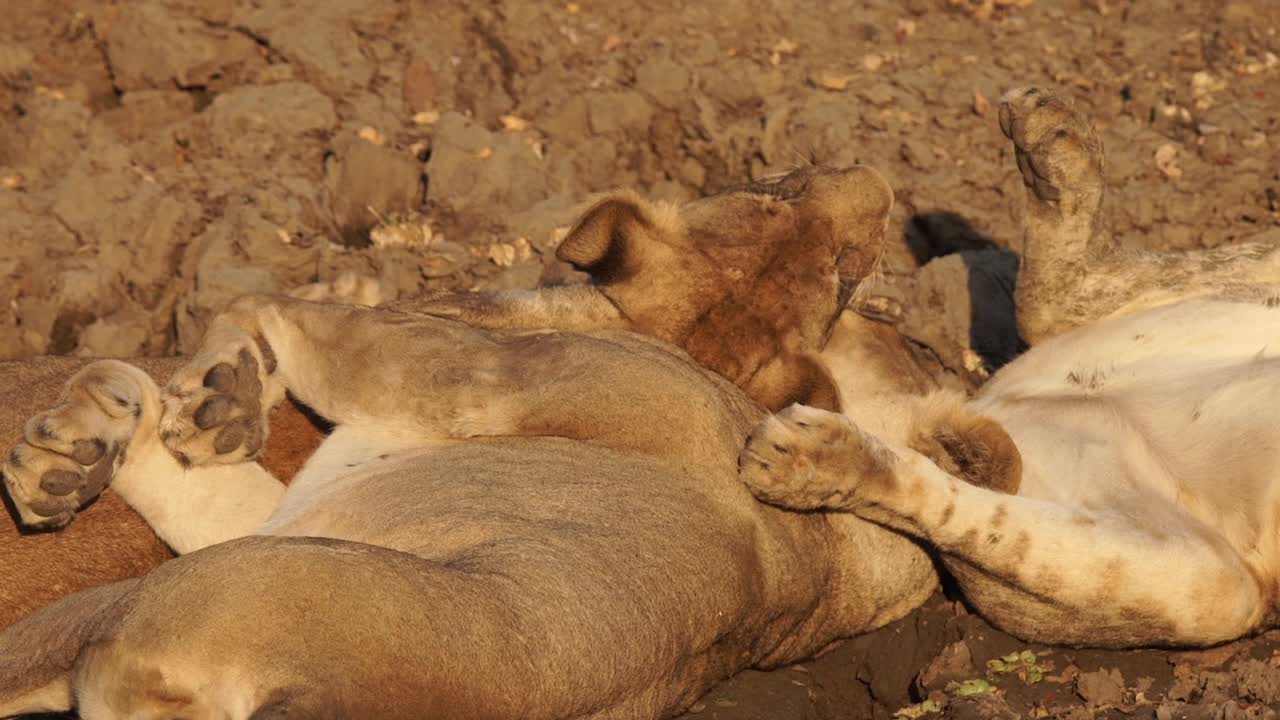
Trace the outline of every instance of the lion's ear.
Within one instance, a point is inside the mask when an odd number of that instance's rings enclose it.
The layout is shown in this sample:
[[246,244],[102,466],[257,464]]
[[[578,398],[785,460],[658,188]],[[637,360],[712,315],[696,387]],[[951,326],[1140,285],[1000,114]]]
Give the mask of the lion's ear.
[[629,194],[616,194],[603,199],[588,209],[572,228],[557,250],[557,258],[595,276],[616,271],[625,258],[627,246],[635,234],[650,229],[652,224],[647,205],[641,199]]

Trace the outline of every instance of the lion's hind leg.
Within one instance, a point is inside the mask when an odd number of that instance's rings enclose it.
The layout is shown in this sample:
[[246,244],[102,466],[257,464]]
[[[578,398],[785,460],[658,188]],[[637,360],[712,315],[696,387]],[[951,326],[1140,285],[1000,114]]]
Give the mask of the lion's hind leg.
[[430,382],[450,356],[464,351],[466,330],[454,323],[347,305],[311,302],[284,297],[250,296],[239,299],[212,321],[200,348],[185,367],[176,372],[167,387],[161,433],[167,447],[190,465],[229,464],[255,458],[266,441],[269,412],[289,393],[335,425],[353,423],[403,429],[405,436],[429,435],[434,415],[426,406],[440,384]]
[[95,635],[115,621],[125,608],[124,600],[140,581],[130,579],[66,596],[0,632],[0,718],[33,713],[61,712],[73,707],[73,667],[83,648],[93,641]]
[[1171,509],[1163,523],[1152,520],[1144,526],[1123,510],[1074,507],[985,489],[955,478],[915,451],[890,449],[842,416],[808,408],[795,408],[769,420],[754,434],[742,456],[741,476],[757,496],[775,505],[794,509],[847,511],[932,543],[959,581],[969,600],[992,622],[1029,640],[1103,646],[1158,645],[1204,645],[1235,638],[1258,627],[1267,610],[1263,591],[1243,559],[1218,535]]

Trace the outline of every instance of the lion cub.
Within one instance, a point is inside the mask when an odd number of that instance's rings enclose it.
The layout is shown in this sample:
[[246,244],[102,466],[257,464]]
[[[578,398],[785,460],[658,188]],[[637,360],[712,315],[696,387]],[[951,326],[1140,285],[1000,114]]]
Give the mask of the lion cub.
[[[1280,440],[1280,241],[1273,237],[1218,250],[1181,254],[1127,254],[1107,249],[1099,236],[1103,154],[1093,128],[1068,100],[1031,87],[1010,92],[1002,100],[1001,125],[1011,140],[1027,188],[1026,251],[1018,284],[1020,326],[1034,348],[1001,370],[968,404],[933,409],[929,432],[946,439],[948,426],[983,432],[951,434],[955,457],[977,456],[1006,475],[999,483],[979,483],[898,443],[871,434],[844,416],[797,406],[763,423],[742,456],[742,478],[761,499],[790,508],[843,510],[920,538],[935,548],[970,600],[992,622],[1029,640],[1104,646],[1214,644],[1273,625],[1280,606]],[[1013,444],[1004,443],[992,424],[1008,432]]]

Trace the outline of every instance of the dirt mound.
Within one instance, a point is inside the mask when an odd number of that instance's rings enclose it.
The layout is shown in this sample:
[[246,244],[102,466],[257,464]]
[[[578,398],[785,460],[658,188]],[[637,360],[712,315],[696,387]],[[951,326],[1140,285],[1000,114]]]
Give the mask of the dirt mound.
[[[887,174],[898,196],[885,290],[937,307],[936,320],[903,325],[947,371],[968,384],[1019,350],[1006,322],[984,337],[974,321],[985,310],[954,305],[976,287],[999,300],[1016,260],[1019,177],[995,118],[995,100],[1009,87],[1033,82],[1071,88],[1097,119],[1109,154],[1110,227],[1131,246],[1181,248],[1219,245],[1275,228],[1280,221],[1280,34],[1280,5],[1266,0],[1158,3],[1117,0],[876,0],[822,4],[756,0],[732,3],[602,2],[325,0],[255,3],[244,0],[10,0],[0,41],[0,358],[39,354],[158,355],[190,350],[213,311],[241,292],[280,291],[352,270],[377,276],[398,297],[438,288],[528,287],[571,274],[550,258],[564,226],[587,194],[626,185],[666,199],[691,198],[807,162],[872,164]],[[933,607],[802,668],[742,675],[708,696],[696,713],[714,718],[843,718],[925,714],[934,703],[956,717],[1264,717],[1261,707],[1279,702],[1270,638],[1245,643],[1227,660],[1157,653],[1087,653],[1023,646],[942,600]],[[919,264],[963,250],[913,278]]]

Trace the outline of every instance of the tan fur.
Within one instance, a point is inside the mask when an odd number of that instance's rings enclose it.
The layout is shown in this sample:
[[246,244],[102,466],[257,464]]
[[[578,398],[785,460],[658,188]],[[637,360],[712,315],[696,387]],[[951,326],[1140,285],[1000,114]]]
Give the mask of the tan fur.
[[906,402],[918,428],[906,443],[892,432],[867,433],[861,420],[801,407],[761,425],[744,452],[743,479],[759,496],[780,505],[808,510],[840,509],[920,538],[936,550],[972,604],[998,626],[1032,641],[1109,646],[1215,644],[1275,625],[1280,589],[1280,445],[1276,441],[1280,388],[1280,302],[1280,238],[1264,238],[1232,248],[1203,253],[1123,256],[1106,249],[1100,226],[1102,155],[1095,132],[1070,101],[1034,88],[1010,92],[1002,103],[1001,120],[1028,188],[1026,255],[1018,284],[1019,317],[1033,349],[999,371],[963,408],[953,396]]
[[[763,411],[737,388],[696,364],[696,358],[737,371],[732,378],[765,398],[838,398],[816,354],[856,278],[839,274],[878,256],[891,194],[870,171],[807,171],[779,182],[768,199],[746,191],[683,207],[679,216],[689,237],[653,236],[670,218],[639,224],[630,210],[604,218],[610,251],[622,250],[620,264],[593,265],[594,286],[428,303],[419,308],[465,318],[473,327],[434,317],[274,299],[245,299],[214,323],[206,346],[170,380],[168,395],[143,400],[165,406],[159,426],[140,425],[118,474],[145,463],[144,441],[160,436],[199,472],[235,467],[266,429],[264,414],[285,388],[337,424],[257,536],[231,540],[167,563],[91,621],[101,629],[71,633],[63,644],[16,645],[14,638],[57,634],[58,617],[35,615],[0,635],[0,655],[79,656],[73,685],[84,717],[313,717],[659,717],[688,706],[710,683],[746,666],[768,667],[810,655],[843,636],[889,622],[932,591],[933,566],[912,542],[849,516],[795,515],[755,503],[737,481],[736,452]],[[0,697],[0,714],[48,685],[49,665],[31,659]],[[660,340],[614,329],[587,332],[477,328],[473,325],[648,329],[702,353],[693,357]],[[131,610],[117,619],[107,610],[119,600]],[[767,371],[777,360],[797,370]],[[636,205],[644,218],[666,214]],[[187,509],[181,523],[200,521]]]
[[1010,91],[1001,101],[1000,127],[1013,142],[1017,164],[1027,186],[1022,257],[1016,290],[1019,329],[1026,342],[1035,344],[1094,321],[1194,297],[1209,296],[1264,302],[1277,296],[1273,288],[1280,284],[1280,236],[1261,237],[1255,241],[1208,250],[1187,252],[1131,252],[1116,247],[1104,231],[1101,209],[1105,188],[1102,144],[1089,120],[1077,111],[1071,98],[1032,87]]

